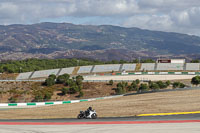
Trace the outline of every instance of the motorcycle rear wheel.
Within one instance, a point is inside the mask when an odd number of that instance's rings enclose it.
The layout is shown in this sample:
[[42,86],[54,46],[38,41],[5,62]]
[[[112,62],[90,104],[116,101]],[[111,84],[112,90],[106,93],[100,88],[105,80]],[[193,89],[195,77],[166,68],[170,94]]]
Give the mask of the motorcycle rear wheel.
[[76,117],[79,119],[83,119],[83,118],[81,114],[80,114]]

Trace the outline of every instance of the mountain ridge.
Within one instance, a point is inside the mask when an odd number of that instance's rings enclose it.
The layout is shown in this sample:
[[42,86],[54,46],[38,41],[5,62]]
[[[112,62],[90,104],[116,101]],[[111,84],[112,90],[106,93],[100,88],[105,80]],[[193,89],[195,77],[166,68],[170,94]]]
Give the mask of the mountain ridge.
[[[158,56],[166,56],[175,57],[185,55],[186,57],[190,57],[190,55],[198,54],[200,51],[200,37],[196,36],[179,33],[172,32],[154,31],[133,27],[129,28],[117,26],[109,25],[77,25],[69,23],[58,23],[47,22],[43,23],[39,23],[30,25],[17,24],[4,26],[0,24],[0,60],[13,59],[11,56],[18,53],[22,53],[28,57],[26,58],[34,58],[34,56],[40,58],[40,55],[42,55],[46,58],[70,58],[74,56],[65,56],[67,52],[71,51],[75,56],[74,57],[80,57],[73,51],[75,50],[79,51],[80,56],[89,53],[88,58],[91,58],[105,60],[113,60],[110,57],[116,58],[117,55],[112,53],[111,51],[119,52],[118,59],[125,59],[121,56],[128,56],[126,59],[138,58],[138,56],[146,58],[155,58]],[[99,52],[103,52],[106,57],[102,58],[98,56]],[[52,53],[61,53],[57,56],[52,56]],[[9,58],[3,57],[9,53],[10,54]],[[87,54],[83,57],[87,59]],[[95,51],[97,53],[95,56]]]

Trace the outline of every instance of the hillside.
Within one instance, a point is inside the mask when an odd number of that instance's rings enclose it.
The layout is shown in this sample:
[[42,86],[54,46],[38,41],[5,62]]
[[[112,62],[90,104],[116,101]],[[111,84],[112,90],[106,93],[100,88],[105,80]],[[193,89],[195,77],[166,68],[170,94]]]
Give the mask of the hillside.
[[13,59],[22,59],[35,57],[38,58],[71,58],[75,57],[80,58],[90,58],[103,60],[122,59],[130,60],[139,56],[144,58],[149,56],[153,58],[164,55],[175,57],[183,57],[186,55],[189,57],[198,57],[200,49],[200,37],[183,34],[156,31],[144,30],[137,28],[126,28],[108,25],[95,26],[89,25],[77,25],[66,23],[38,23],[40,24],[26,25],[16,25],[0,26],[0,60]]

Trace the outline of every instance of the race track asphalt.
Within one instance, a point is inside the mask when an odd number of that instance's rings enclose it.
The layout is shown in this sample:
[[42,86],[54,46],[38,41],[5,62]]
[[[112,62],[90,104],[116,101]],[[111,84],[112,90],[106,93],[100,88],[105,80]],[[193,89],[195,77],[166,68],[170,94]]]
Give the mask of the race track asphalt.
[[104,118],[90,119],[77,119],[73,118],[55,119],[25,119],[21,120],[21,119],[8,120],[0,119],[0,123],[3,122],[45,122],[43,123],[48,122],[67,122],[103,122],[120,121],[137,121],[135,122],[142,121],[166,121],[181,120],[179,121],[186,120],[200,120],[200,114],[187,114],[185,115],[174,115],[156,116],[142,116],[124,117],[119,117],[115,118],[111,117]]
[[[110,118],[99,118],[94,120],[90,119],[58,119],[26,120],[0,120],[0,133],[80,133],[78,132],[85,133],[130,133],[134,132],[139,133],[200,133],[200,114],[190,114],[188,115],[181,115],[159,116],[152,116],[132,117]],[[65,124],[67,123],[78,123],[76,124]],[[83,122],[85,124],[79,124]],[[98,124],[98,122],[101,123],[102,124]],[[15,124],[8,124],[13,123]],[[93,123],[94,124],[88,124]]]

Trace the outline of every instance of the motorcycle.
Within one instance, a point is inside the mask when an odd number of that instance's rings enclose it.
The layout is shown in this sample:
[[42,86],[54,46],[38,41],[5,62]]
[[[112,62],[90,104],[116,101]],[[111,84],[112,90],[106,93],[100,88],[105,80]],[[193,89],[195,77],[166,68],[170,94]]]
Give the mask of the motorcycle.
[[87,115],[86,112],[82,111],[80,111],[80,115],[79,113],[77,117],[79,119],[96,119],[97,117],[96,111],[94,110],[90,110]]

